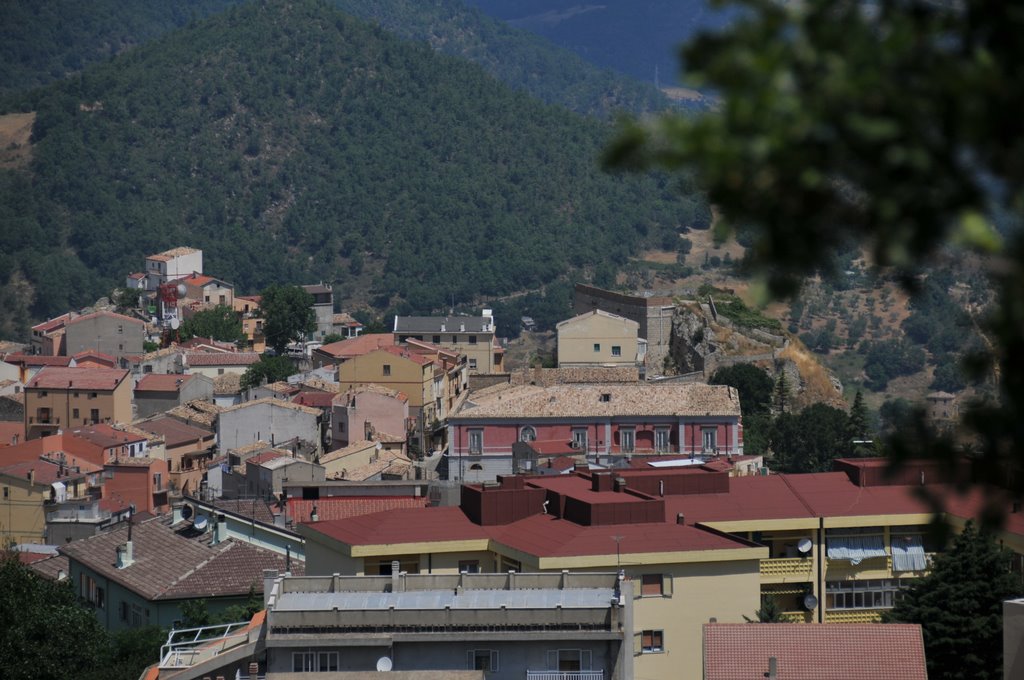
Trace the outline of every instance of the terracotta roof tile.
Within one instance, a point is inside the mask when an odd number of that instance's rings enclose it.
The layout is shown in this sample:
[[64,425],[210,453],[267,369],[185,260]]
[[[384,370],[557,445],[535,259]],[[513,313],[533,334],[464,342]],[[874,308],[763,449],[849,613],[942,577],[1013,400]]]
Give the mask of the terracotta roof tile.
[[260,354],[253,352],[187,352],[185,356],[187,365],[192,366],[247,366],[260,362]]
[[49,366],[40,370],[26,386],[26,389],[74,389],[112,391],[129,375],[129,371],[122,369],[61,367]]
[[[60,548],[62,553],[149,600],[245,595],[251,588],[262,593],[262,569],[270,568],[284,569],[285,556],[248,544],[232,540],[213,546],[201,541],[186,538],[164,524],[160,517],[149,520],[136,523],[133,528],[133,564],[121,569],[116,568],[116,548],[127,541],[128,527],[122,527],[74,542]],[[293,573],[305,572],[301,562],[292,561]]]
[[188,425],[170,417],[160,416],[149,420],[135,423],[135,427],[145,431],[162,436],[167,446],[172,447],[192,442],[201,442],[214,437],[213,433],[207,430]]
[[26,366],[39,366],[68,367],[73,358],[65,356],[29,355],[18,353],[10,353],[4,359],[5,362],[12,364]]
[[456,420],[479,418],[572,417],[604,417],[624,415],[653,416],[740,416],[739,399],[734,389],[726,386],[695,384],[654,385],[642,384],[580,384],[543,387],[530,385],[514,387],[508,386],[501,390],[490,392],[486,395],[472,394],[452,418]]
[[69,565],[69,559],[64,555],[49,555],[44,559],[32,562],[29,566],[35,572],[46,579],[55,581],[59,579],[62,575],[66,578],[70,574]]
[[357,516],[408,508],[424,508],[429,502],[428,498],[405,496],[341,496],[337,497],[323,497],[318,500],[311,500],[288,498],[288,516],[297,522],[308,522],[314,505],[317,507],[317,514],[321,521],[339,520]]
[[270,397],[258,399],[231,406],[223,409],[221,413],[227,413],[250,408],[258,405],[269,404],[275,407],[284,408],[303,412],[308,414],[317,416],[321,415],[321,410]]
[[777,680],[926,680],[927,676],[921,626],[912,624],[830,624],[826,625],[741,623],[737,624],[705,624],[703,628],[704,642],[704,680],[745,680],[764,677],[770,656],[777,658]]
[[394,345],[394,336],[390,333],[382,333],[378,334],[366,334],[356,337],[321,346],[316,351],[338,358],[343,359],[364,355],[381,347]]
[[188,374],[158,374],[152,373],[144,376],[135,386],[135,392],[180,392],[181,388],[195,376]]

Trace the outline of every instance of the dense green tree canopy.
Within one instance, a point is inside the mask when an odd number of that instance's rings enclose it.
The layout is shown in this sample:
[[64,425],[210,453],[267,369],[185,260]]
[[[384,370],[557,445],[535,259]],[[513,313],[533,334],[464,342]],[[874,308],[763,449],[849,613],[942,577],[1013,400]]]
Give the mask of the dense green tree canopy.
[[200,311],[182,323],[180,333],[182,340],[186,340],[193,337],[205,337],[225,342],[238,342],[245,339],[239,315],[230,307],[226,305],[219,305],[214,308]]
[[264,290],[261,297],[260,309],[264,319],[264,333],[267,344],[279,354],[283,354],[288,344],[305,340],[307,335],[316,329],[316,317],[312,306],[314,302],[314,297],[299,286],[283,286],[273,285]]
[[853,452],[848,434],[849,421],[845,411],[818,402],[796,413],[780,413],[775,419],[771,432],[771,447],[775,455],[772,461],[773,468],[780,472],[819,472],[832,470],[833,459],[848,456]]
[[295,373],[295,367],[290,358],[281,356],[262,356],[258,362],[250,366],[241,377],[240,386],[243,390],[269,383],[280,381]]
[[765,413],[770,409],[774,384],[772,377],[765,371],[749,363],[740,363],[732,366],[728,366],[717,369],[708,382],[717,385],[728,385],[736,388],[739,393],[743,416]]
[[929,574],[912,585],[884,619],[889,622],[916,623],[922,626],[929,677],[933,680],[1000,680],[1003,676],[1002,601],[1020,596],[1024,591],[1018,577],[1010,573],[1010,553],[1000,548],[989,534],[979,532],[969,521],[962,533],[955,538],[950,551],[937,555]]
[[[988,371],[999,379],[997,399],[967,408],[963,420],[979,441],[973,467],[976,479],[1024,493],[1024,260],[1024,117],[1024,90],[1016,66],[1024,61],[1024,15],[1016,4],[978,0],[959,2],[877,2],[867,6],[856,0],[832,0],[810,3],[779,3],[768,0],[740,0],[741,18],[720,34],[702,36],[684,49],[683,58],[697,81],[721,94],[721,108],[713,114],[696,118],[669,116],[629,127],[609,154],[611,161],[626,165],[651,164],[694,170],[728,224],[743,224],[755,233],[747,264],[776,292],[793,292],[804,275],[831,268],[834,254],[855,245],[869,249],[876,263],[893,267],[909,289],[916,288],[921,265],[972,251],[989,254],[987,274],[999,297],[981,328],[990,337],[987,350],[969,361],[976,375]],[[901,456],[926,453],[948,460],[961,454],[954,445],[906,445],[892,449]]]

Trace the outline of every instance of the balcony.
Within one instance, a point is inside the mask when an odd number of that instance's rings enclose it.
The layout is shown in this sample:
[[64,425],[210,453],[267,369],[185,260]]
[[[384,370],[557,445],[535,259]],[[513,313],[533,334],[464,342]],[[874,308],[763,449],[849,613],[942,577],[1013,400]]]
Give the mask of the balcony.
[[813,566],[813,560],[809,557],[796,557],[794,558],[784,558],[762,559],[760,563],[760,574],[763,579],[780,579],[784,581],[809,581],[814,579]]
[[603,670],[589,671],[569,671],[547,670],[527,670],[527,680],[604,680],[604,675]]
[[827,610],[825,614],[825,623],[880,623],[883,612],[887,611],[887,609],[839,609],[837,610]]
[[813,613],[809,611],[788,611],[781,613],[780,617],[783,623],[809,623],[813,622]]

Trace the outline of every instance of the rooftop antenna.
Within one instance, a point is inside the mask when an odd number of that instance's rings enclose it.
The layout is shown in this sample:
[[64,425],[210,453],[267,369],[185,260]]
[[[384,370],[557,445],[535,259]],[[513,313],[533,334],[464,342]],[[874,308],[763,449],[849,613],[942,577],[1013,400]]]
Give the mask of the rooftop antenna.
[[654,80],[656,89],[660,90],[659,73],[659,66],[656,62],[655,67],[655,78]]
[[610,537],[615,541],[616,545],[616,560],[617,568],[620,568],[621,564],[620,546],[621,540],[625,537],[622,535],[614,535]]

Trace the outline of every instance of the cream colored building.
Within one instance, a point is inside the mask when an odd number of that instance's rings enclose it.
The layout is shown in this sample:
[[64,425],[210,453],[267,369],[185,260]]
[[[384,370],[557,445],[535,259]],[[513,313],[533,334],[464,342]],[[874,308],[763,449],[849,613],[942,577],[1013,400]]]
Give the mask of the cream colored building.
[[99,486],[99,468],[84,461],[76,461],[76,465],[62,465],[41,459],[17,463],[0,468],[0,541],[4,547],[18,543],[45,544],[49,542],[46,533],[46,507],[89,497],[88,488]]
[[62,367],[46,367],[25,385],[25,418],[26,436],[30,439],[56,433],[58,430],[99,423],[130,423],[132,419],[132,381],[128,379],[129,371],[121,369]]
[[632,366],[642,363],[641,343],[638,337],[639,323],[601,310],[594,310],[556,324],[558,367],[597,366]]
[[491,310],[485,309],[480,317],[457,316],[439,317],[395,317],[394,330],[395,341],[400,344],[412,340],[428,343],[467,357],[469,373],[489,374],[500,373],[504,370],[503,359],[505,350],[496,340],[496,328]]
[[195,273],[201,274],[203,270],[203,254],[201,250],[189,247],[179,247],[146,257],[145,272],[147,276],[147,290],[155,290],[161,285],[170,281]]

